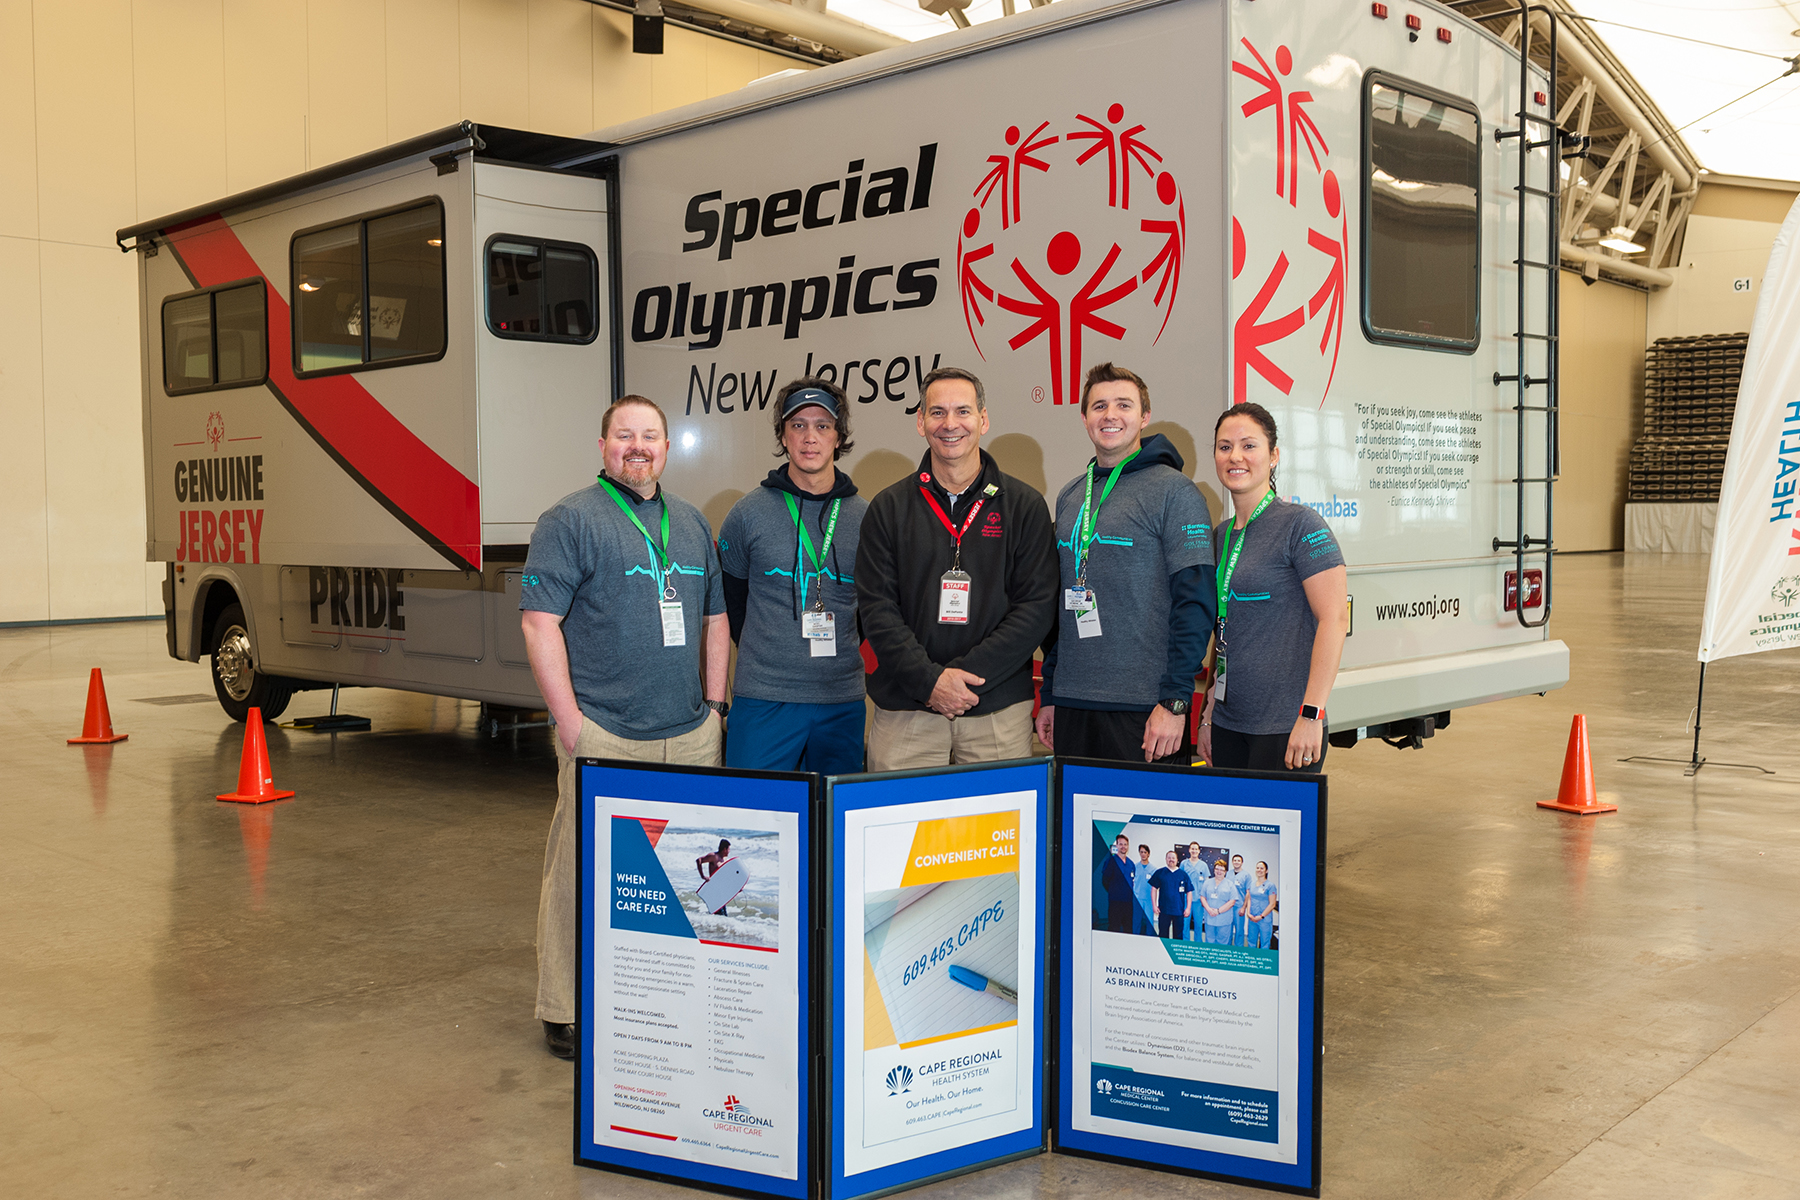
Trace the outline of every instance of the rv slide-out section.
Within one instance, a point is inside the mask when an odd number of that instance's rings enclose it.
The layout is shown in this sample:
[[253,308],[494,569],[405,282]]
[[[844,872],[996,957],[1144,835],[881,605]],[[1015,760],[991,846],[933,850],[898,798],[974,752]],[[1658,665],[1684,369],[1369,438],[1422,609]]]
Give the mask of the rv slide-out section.
[[149,557],[170,563],[165,588],[171,655],[191,660],[211,654],[221,703],[240,718],[253,703],[275,714],[297,687],[335,683],[383,685],[525,707],[542,705],[529,671],[517,614],[520,574],[536,514],[593,477],[594,413],[614,388],[609,181],[598,168],[543,169],[540,159],[592,156],[592,143],[463,126],[203,210],[126,232],[141,250]]

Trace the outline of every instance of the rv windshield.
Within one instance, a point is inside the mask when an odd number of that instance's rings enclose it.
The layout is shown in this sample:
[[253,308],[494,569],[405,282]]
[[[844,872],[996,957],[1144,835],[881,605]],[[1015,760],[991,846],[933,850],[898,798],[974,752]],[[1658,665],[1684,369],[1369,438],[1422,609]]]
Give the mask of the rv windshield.
[[1367,156],[1364,179],[1365,245],[1365,322],[1371,336],[1469,349],[1478,344],[1479,222],[1479,122],[1474,110],[1435,95],[1417,94],[1390,80],[1371,80],[1366,108]]

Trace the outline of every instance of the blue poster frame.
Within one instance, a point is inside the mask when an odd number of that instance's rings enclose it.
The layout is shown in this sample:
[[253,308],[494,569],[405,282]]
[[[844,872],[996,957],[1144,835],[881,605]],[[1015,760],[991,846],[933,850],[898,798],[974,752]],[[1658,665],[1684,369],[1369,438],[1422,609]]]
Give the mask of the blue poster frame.
[[[816,858],[821,777],[811,774],[760,772],[583,758],[577,761],[577,1043],[574,1118],[574,1160],[578,1164],[733,1194],[815,1200],[819,1196],[818,1074],[815,1068],[817,1025],[814,1015],[822,989],[815,978],[812,916],[818,909]],[[625,798],[797,814],[798,818],[798,893],[803,910],[796,950],[800,996],[795,1018],[799,1099],[797,1122],[799,1178],[791,1181],[751,1172],[601,1145],[593,1140],[594,995],[591,984],[594,969],[596,796],[600,794]]]
[[[830,965],[830,1030],[825,1039],[830,1100],[827,1194],[835,1200],[847,1200],[895,1191],[1047,1151],[1045,1054],[1051,987],[1038,987],[1032,1043],[1025,1060],[1032,1065],[1032,1115],[1026,1129],[851,1175],[844,1174],[842,1149],[846,1139],[844,1065],[850,1051],[841,1044],[845,1013],[847,969],[840,960],[842,930],[846,929],[848,888],[831,888],[825,958]],[[1037,796],[1037,926],[1020,936],[1035,935],[1035,978],[1049,980],[1047,946],[1054,895],[1050,853],[1054,759],[1039,758],[873,775],[834,777],[826,780],[828,878],[845,879],[845,817],[847,812],[1011,791],[1033,790]]]
[[[1327,785],[1324,775],[1253,772],[1059,758],[1057,789],[1058,864],[1058,1051],[1055,1147],[1057,1152],[1315,1196],[1320,1192],[1323,910]],[[1300,954],[1298,988],[1299,1046],[1298,1111],[1311,1117],[1298,1122],[1299,1142],[1294,1164],[1168,1145],[1147,1125],[1144,1139],[1073,1130],[1073,985],[1077,964],[1068,961],[1075,940],[1073,870],[1088,839],[1075,837],[1073,795],[1078,792],[1160,800],[1292,810],[1301,816],[1300,859],[1302,874],[1311,882],[1293,914],[1284,903],[1282,938],[1296,937]]]

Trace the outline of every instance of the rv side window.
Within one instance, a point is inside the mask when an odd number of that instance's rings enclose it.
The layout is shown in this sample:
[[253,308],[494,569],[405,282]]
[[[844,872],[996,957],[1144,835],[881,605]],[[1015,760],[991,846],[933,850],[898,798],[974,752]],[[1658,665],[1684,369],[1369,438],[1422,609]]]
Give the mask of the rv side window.
[[1479,119],[1472,104],[1404,81],[1371,74],[1366,86],[1365,105],[1363,324],[1370,339],[1450,349],[1473,349],[1479,342],[1480,205]]
[[597,337],[598,272],[596,256],[588,247],[574,243],[553,242],[504,234],[489,239],[486,256],[487,322],[496,336],[532,340],[590,343]]
[[262,279],[235,283],[167,299],[162,307],[162,329],[165,391],[172,395],[221,388],[260,384],[266,379],[266,292]]
[[296,235],[292,243],[293,317],[296,370],[303,375],[441,359],[446,349],[446,296],[442,206],[435,200]]

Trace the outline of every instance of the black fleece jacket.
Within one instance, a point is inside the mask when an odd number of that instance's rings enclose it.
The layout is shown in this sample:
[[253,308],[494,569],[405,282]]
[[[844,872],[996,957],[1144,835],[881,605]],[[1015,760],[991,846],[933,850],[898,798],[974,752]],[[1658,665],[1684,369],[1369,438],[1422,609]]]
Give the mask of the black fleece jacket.
[[[862,630],[879,663],[867,681],[868,694],[878,706],[891,711],[927,710],[929,698],[944,667],[956,667],[986,679],[973,689],[980,701],[967,715],[978,716],[1033,698],[1032,658],[1054,625],[1059,574],[1054,529],[1044,497],[1030,486],[1001,472],[989,453],[981,451],[982,471],[954,507],[931,475],[929,452],[915,472],[875,496],[864,518],[855,568]],[[961,540],[961,568],[971,576],[971,616],[967,625],[940,624],[937,619],[942,575],[952,568],[956,543],[921,494],[928,487],[953,524],[960,528],[971,506],[986,499],[980,512]]]

